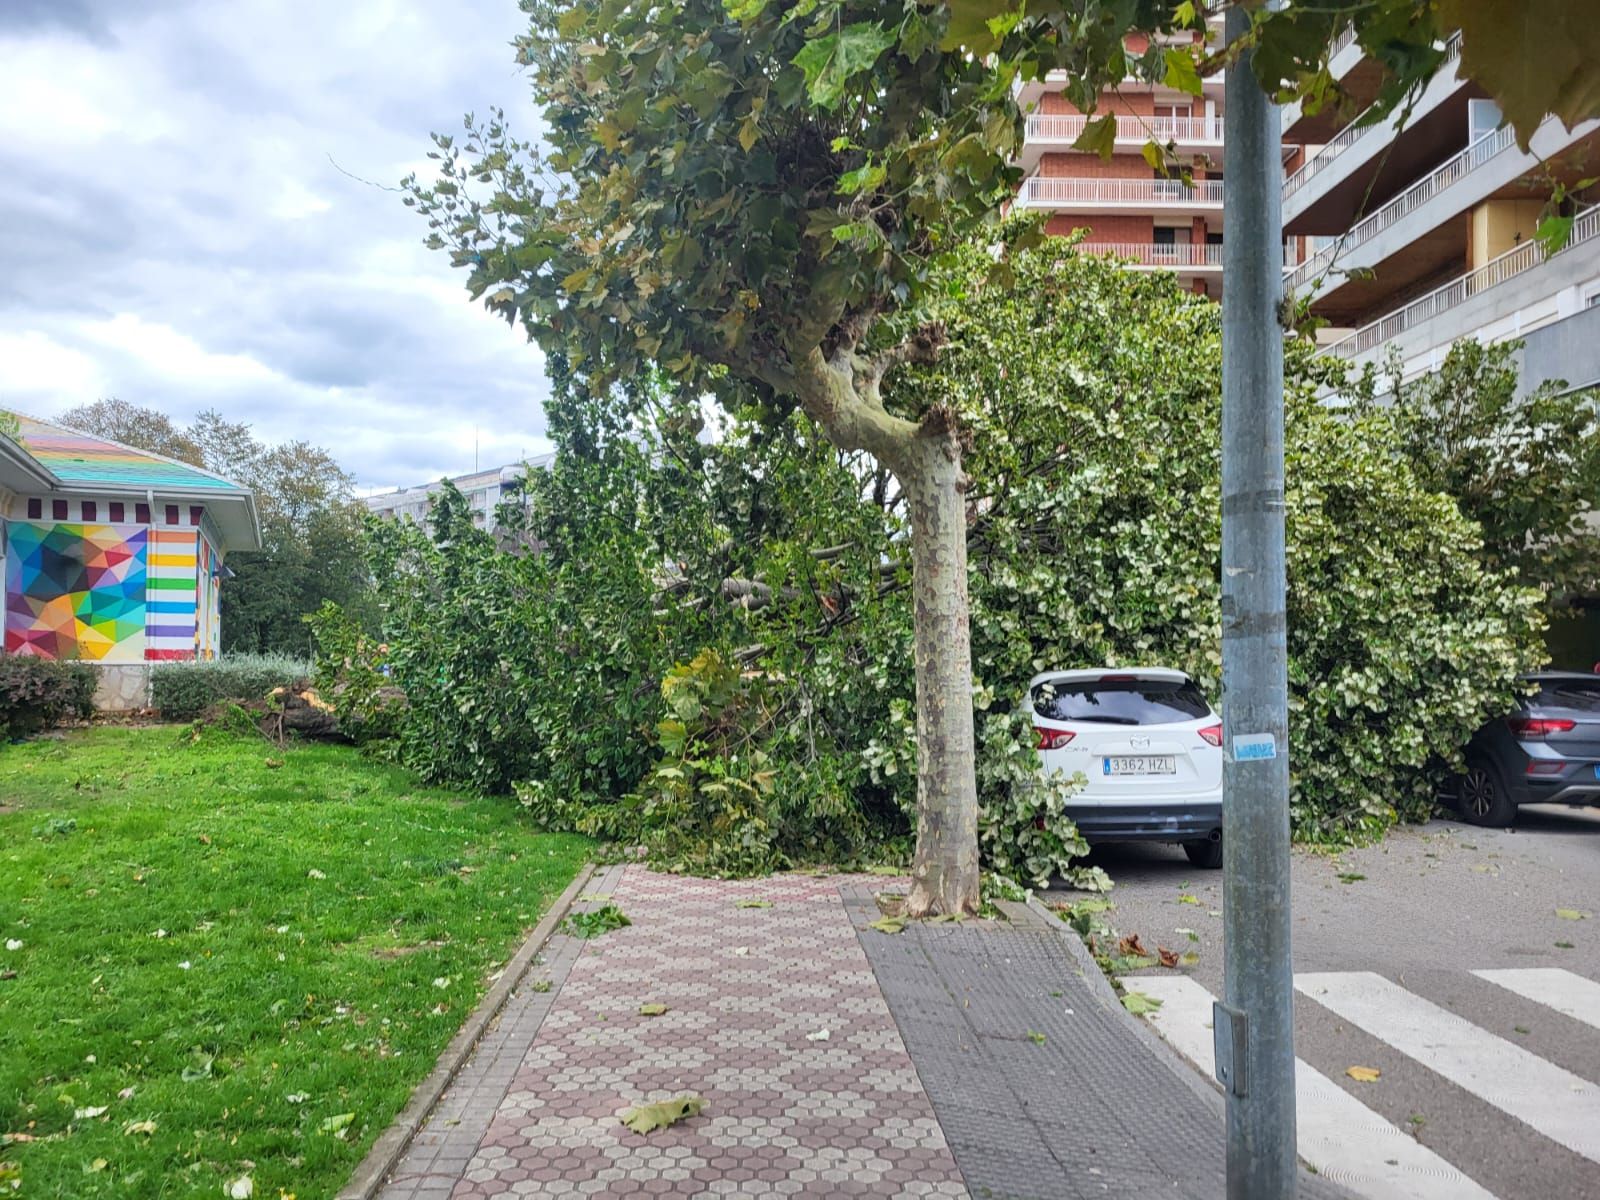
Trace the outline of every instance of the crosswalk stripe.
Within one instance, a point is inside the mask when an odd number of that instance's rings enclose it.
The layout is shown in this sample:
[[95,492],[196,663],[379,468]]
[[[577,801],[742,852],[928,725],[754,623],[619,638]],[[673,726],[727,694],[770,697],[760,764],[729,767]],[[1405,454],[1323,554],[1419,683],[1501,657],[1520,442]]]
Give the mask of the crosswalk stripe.
[[[1494,1200],[1492,1194],[1298,1058],[1296,1064],[1297,1146],[1300,1156],[1325,1176],[1359,1194],[1377,1200]],[[1211,993],[1188,976],[1140,976],[1121,979],[1124,987],[1162,1001],[1162,1007],[1148,1016],[1164,1038],[1210,1077],[1214,1071]]]
[[1440,1075],[1576,1153],[1600,1163],[1600,1088],[1416,995],[1374,972],[1307,973],[1295,977],[1296,988],[1319,1004],[1356,1025]]
[[1600,983],[1560,968],[1476,969],[1472,974],[1591,1026],[1600,1029]]

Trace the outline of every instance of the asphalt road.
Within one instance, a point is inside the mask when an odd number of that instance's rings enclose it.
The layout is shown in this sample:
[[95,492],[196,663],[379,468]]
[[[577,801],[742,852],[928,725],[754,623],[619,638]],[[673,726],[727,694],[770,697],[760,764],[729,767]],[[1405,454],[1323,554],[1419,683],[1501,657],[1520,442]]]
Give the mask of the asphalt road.
[[[1331,1176],[1372,1197],[1600,1200],[1600,811],[1538,806],[1523,809],[1516,829],[1491,831],[1444,820],[1396,830],[1380,845],[1329,855],[1297,851],[1292,864],[1292,889],[1297,1053],[1327,1105],[1316,1104],[1301,1070],[1301,1153],[1314,1163],[1307,1136],[1325,1136]],[[1098,848],[1094,858],[1114,879],[1112,923],[1120,933],[1138,933],[1151,953],[1159,946],[1200,955],[1192,967],[1134,972],[1128,984],[1167,998],[1152,1022],[1182,1050],[1187,1020],[1190,1059],[1209,1056],[1209,996],[1223,995],[1222,872],[1196,870],[1176,847],[1127,845]],[[1351,1065],[1376,1068],[1378,1079],[1362,1083],[1345,1074]],[[1343,1174],[1343,1165],[1364,1160],[1374,1176]],[[1331,1081],[1364,1109],[1323,1087],[1315,1072]]]

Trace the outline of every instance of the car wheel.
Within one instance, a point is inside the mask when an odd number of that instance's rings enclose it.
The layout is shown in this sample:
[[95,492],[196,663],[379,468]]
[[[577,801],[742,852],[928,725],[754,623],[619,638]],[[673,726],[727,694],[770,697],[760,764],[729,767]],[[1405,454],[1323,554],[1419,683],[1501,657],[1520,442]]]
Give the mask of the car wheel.
[[1220,838],[1183,842],[1183,848],[1190,862],[1195,866],[1206,869],[1220,869],[1223,865],[1223,844]]
[[1516,807],[1510,796],[1509,790],[1499,769],[1486,760],[1469,761],[1466,771],[1457,781],[1456,808],[1463,820],[1476,825],[1505,827],[1515,823]]

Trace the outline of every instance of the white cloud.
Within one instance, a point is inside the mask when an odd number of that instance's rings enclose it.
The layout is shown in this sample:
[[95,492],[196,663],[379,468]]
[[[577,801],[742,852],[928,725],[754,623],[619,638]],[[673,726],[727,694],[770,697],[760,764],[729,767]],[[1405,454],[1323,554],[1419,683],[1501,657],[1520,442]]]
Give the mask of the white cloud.
[[420,247],[425,228],[391,188],[424,157],[431,129],[455,129],[463,111],[502,105],[536,129],[508,44],[523,22],[512,0],[344,0],[140,0],[76,0],[0,11],[0,57],[8,66],[0,100],[0,282],[0,402],[49,414],[106,395],[163,409],[181,421],[210,406],[276,440],[303,438],[328,446],[364,484],[406,483],[472,469],[473,428],[482,462],[543,451],[543,360],[520,335],[473,304],[445,258]]

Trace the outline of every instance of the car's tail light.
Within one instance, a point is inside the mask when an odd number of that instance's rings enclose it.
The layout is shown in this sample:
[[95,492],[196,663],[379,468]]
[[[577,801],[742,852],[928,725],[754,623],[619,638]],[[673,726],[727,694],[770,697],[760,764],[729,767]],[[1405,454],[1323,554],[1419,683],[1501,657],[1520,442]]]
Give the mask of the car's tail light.
[[1526,767],[1526,775],[1559,775],[1568,765],[1565,761],[1557,760],[1553,761],[1533,759],[1529,761]]
[[1036,748],[1040,750],[1055,750],[1064,748],[1074,739],[1075,735],[1072,731],[1055,729],[1049,729],[1035,726],[1034,731],[1037,739]]
[[1575,722],[1569,719],[1541,718],[1514,716],[1507,719],[1507,723],[1514,735],[1520,739],[1541,739],[1552,733],[1562,733],[1570,731],[1575,727]]
[[1198,734],[1205,742],[1214,747],[1220,747],[1222,743],[1222,727],[1220,723],[1198,729]]

